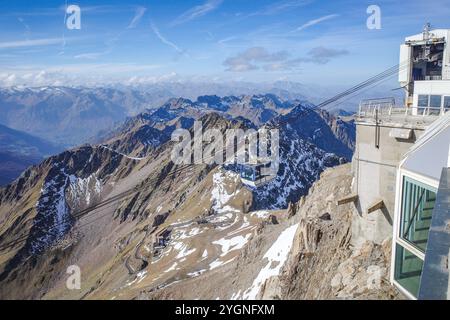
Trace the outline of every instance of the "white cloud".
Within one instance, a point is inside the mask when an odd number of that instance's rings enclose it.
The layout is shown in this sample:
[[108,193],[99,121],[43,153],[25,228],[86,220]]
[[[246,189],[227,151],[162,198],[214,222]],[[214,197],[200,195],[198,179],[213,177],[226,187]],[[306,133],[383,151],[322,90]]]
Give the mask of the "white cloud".
[[155,76],[134,76],[130,78],[124,82],[126,85],[136,85],[153,84],[157,83],[175,81],[179,79],[179,75],[175,72],[169,72],[171,73]]
[[301,31],[318,24],[325,21],[338,17],[340,15],[334,14],[330,14],[332,15],[327,15],[307,22],[295,30],[296,31]]
[[49,85],[95,85],[101,83],[110,83],[116,81],[121,81],[128,74],[147,73],[162,67],[159,65],[144,65],[127,63],[119,64],[106,64],[77,64],[48,67],[44,69],[39,67],[27,66],[23,66],[19,68],[6,70],[6,72],[0,73],[0,87],[7,87],[21,85],[35,87]]
[[188,10],[181,15],[172,22],[171,26],[179,25],[198,18],[205,15],[219,7],[222,4],[223,0],[207,0],[204,4],[196,6]]

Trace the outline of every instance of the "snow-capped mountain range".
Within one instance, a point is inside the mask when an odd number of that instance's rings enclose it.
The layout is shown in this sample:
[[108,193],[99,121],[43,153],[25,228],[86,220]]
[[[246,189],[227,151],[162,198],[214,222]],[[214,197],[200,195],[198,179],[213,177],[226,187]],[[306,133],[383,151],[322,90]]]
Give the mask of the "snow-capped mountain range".
[[[84,143],[120,124],[128,117],[134,116],[146,110],[153,110],[159,108],[169,99],[178,95],[167,89],[154,87],[142,89],[131,87],[114,88],[110,87],[96,87],[92,88],[76,87],[54,87],[26,88],[15,87],[11,88],[0,88],[0,124],[43,138],[55,144],[70,147]],[[299,101],[282,99],[272,94],[249,96],[226,96],[222,98],[215,96],[200,96],[195,102],[188,99],[174,99],[178,108],[204,108],[228,113],[235,117],[241,115],[260,124],[293,107]]]

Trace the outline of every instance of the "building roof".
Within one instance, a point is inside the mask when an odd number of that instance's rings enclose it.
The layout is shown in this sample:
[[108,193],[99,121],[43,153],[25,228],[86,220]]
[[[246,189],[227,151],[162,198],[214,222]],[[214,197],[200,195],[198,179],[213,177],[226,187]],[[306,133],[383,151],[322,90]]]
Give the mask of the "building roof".
[[450,112],[447,112],[446,114],[440,117],[427,128],[425,132],[416,142],[405,155],[400,167],[416,173],[430,178],[436,181],[439,181],[441,176],[442,168],[447,167],[448,163],[450,140]]
[[[448,38],[450,34],[450,29],[433,29],[435,30],[430,30],[430,35],[432,35],[432,38]],[[423,40],[423,32],[418,34],[406,37],[405,40],[406,42],[411,41],[419,41]]]

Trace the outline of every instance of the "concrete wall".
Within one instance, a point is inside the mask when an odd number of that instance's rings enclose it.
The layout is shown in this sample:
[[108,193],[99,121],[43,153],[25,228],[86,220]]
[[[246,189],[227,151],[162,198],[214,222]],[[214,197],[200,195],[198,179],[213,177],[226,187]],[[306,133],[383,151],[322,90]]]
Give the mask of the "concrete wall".
[[[412,132],[412,138],[408,140],[402,140],[390,137],[390,133],[394,128],[394,125],[384,124],[379,126],[379,149],[375,145],[375,138],[376,128],[374,123],[357,121],[357,125],[356,148],[352,164],[352,168],[354,177],[353,188],[353,192],[359,195],[358,200],[355,204],[356,208],[353,219],[352,228],[352,241],[353,245],[357,246],[368,240],[378,243],[382,243],[387,238],[392,238],[392,228],[394,217],[396,180],[397,168],[403,156],[409,149],[415,141],[423,132],[423,128],[411,128]],[[379,200],[383,200],[386,207],[368,214],[367,209]],[[399,128],[398,123],[395,128]]]

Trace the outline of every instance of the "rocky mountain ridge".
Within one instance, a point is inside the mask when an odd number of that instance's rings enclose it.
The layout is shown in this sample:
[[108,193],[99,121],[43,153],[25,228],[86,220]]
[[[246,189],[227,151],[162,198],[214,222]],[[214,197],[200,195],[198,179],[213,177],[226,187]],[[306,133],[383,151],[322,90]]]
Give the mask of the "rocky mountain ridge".
[[199,96],[195,102],[188,99],[170,99],[175,96],[181,96],[169,91],[160,92],[153,88],[139,89],[132,87],[122,87],[118,88],[108,87],[56,87],[22,88],[0,88],[0,124],[43,138],[55,144],[71,147],[84,143],[95,137],[100,133],[107,131],[122,123],[128,117],[133,117],[147,109],[151,110],[172,105],[176,100],[179,108],[208,109],[213,111],[229,113],[233,117],[244,115],[254,121],[263,122],[292,107],[296,100],[282,100],[274,95],[269,94],[250,96],[225,96],[221,99],[217,96]]

